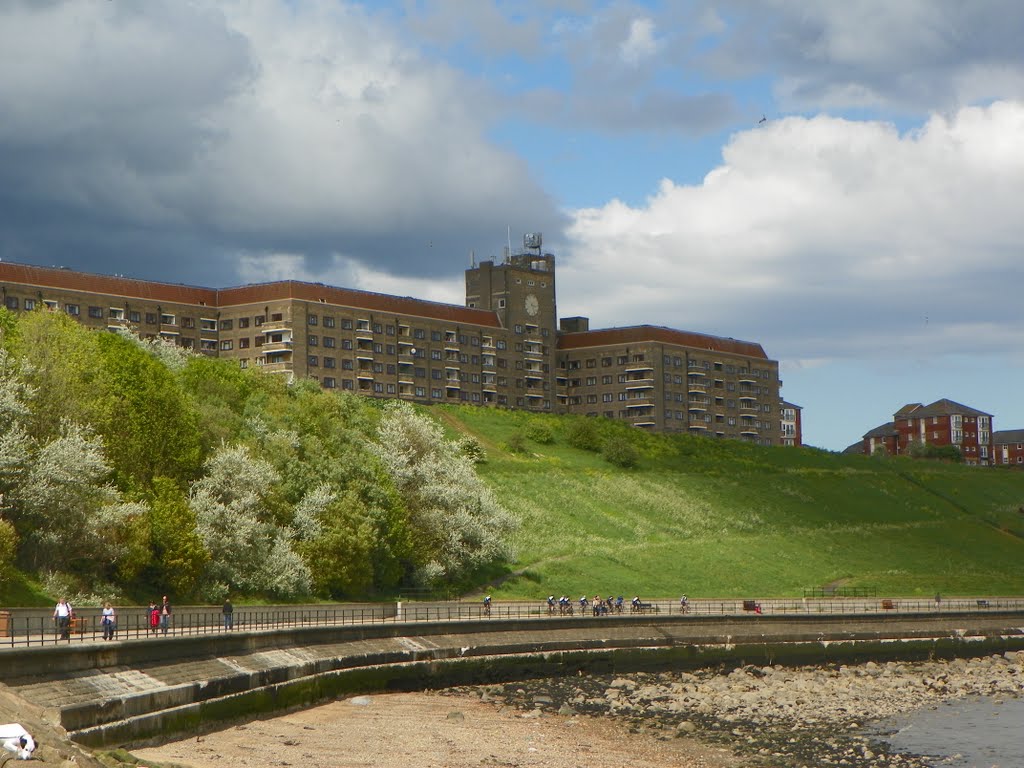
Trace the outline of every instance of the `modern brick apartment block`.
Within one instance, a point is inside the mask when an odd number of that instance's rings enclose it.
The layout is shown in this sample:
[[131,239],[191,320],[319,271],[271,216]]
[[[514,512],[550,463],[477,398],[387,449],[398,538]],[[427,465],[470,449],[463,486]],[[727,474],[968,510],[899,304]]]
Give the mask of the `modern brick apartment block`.
[[782,400],[780,419],[781,423],[780,444],[788,446],[802,446],[802,407]]
[[863,452],[870,455],[883,446],[890,455],[907,454],[914,443],[939,447],[953,445],[959,448],[966,464],[979,465],[990,465],[995,455],[993,437],[993,415],[947,399],[943,399],[926,406],[919,403],[906,404],[894,414],[893,421],[872,430],[863,437]]
[[524,253],[507,253],[501,263],[482,261],[465,272],[466,304],[461,306],[290,280],[214,289],[0,262],[0,288],[3,305],[16,312],[46,309],[65,313],[95,329],[130,330],[145,338],[160,338],[202,354],[236,360],[241,367],[318,380],[322,387],[423,403],[448,402],[609,417],[650,429],[743,439],[767,445],[800,444],[799,409],[795,419],[781,407],[778,365],[755,343],[647,325],[589,331],[587,318],[565,318],[559,332],[555,287],[555,256],[542,252],[539,234],[526,235]]
[[1019,430],[1005,430],[993,432],[994,456],[994,464],[1002,466],[1012,466],[1024,468],[1024,429]]

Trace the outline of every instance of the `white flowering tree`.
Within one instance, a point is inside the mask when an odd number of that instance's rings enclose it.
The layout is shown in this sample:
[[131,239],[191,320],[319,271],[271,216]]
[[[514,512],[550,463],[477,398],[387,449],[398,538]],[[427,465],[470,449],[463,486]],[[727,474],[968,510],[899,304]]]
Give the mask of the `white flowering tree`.
[[513,558],[510,537],[517,525],[513,516],[499,504],[492,492],[476,474],[472,459],[463,452],[459,443],[446,439],[439,425],[414,410],[409,404],[395,401],[387,404],[378,429],[376,452],[406,504],[413,532],[418,582],[428,585],[440,581],[454,581],[482,566]]
[[310,572],[291,547],[295,536],[284,504],[277,499],[275,489],[280,477],[269,463],[254,457],[245,446],[224,446],[215,452],[207,462],[205,475],[192,485],[190,504],[196,515],[197,529],[209,556],[202,588],[209,598],[221,597],[229,591],[270,594],[285,597],[309,593]]
[[105,459],[101,440],[88,429],[70,422],[64,422],[58,437],[38,447],[13,494],[12,517],[22,537],[24,558],[36,569],[111,575],[111,568],[131,577],[145,566],[148,555],[148,542],[144,525],[147,509],[142,503],[126,502],[108,480],[112,472]]

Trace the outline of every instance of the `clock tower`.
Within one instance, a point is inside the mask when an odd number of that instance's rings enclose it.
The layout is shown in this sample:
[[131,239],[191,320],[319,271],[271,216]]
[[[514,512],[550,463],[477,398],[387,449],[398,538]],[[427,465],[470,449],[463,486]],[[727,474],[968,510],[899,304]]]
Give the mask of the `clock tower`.
[[513,404],[523,408],[551,407],[553,374],[555,363],[557,317],[555,295],[555,256],[549,253],[543,253],[541,233],[530,233],[524,236],[524,250],[514,254],[507,250],[501,264],[483,260],[466,271],[466,306],[494,311],[509,336],[509,348],[516,358],[514,370],[517,382],[521,382],[523,394]]

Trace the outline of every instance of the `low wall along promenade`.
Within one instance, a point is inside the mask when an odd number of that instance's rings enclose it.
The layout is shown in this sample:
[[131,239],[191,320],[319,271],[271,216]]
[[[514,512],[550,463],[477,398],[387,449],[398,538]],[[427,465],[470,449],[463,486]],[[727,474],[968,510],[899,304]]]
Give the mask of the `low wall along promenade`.
[[415,605],[377,614],[369,622],[300,623],[223,631],[215,614],[202,632],[197,625],[177,626],[167,636],[125,636],[109,643],[82,635],[78,640],[54,642],[51,632],[37,644],[30,631],[0,647],[0,663],[7,691],[49,712],[48,719],[61,725],[72,739],[89,746],[134,744],[213,727],[223,722],[308,705],[330,698],[368,692],[410,690],[583,673],[613,673],[689,669],[715,665],[832,663],[983,655],[1024,649],[1024,606],[998,608],[973,602],[972,609],[903,613],[894,608],[874,611],[850,602],[847,612],[792,611],[746,613],[739,602],[736,614],[672,613],[671,603],[656,612],[603,616],[547,617],[545,608],[513,611],[510,606],[494,606],[491,617],[480,616],[476,605],[460,604],[470,615],[435,605],[430,619]]

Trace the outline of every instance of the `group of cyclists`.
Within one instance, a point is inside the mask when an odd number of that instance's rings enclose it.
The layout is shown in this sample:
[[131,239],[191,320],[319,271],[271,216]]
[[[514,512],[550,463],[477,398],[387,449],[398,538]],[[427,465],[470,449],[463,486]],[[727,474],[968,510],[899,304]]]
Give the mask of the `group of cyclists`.
[[[609,596],[603,600],[599,594],[591,600],[584,594],[577,602],[581,613],[591,610],[594,616],[606,615],[612,613],[623,614],[624,599],[622,595],[615,597]],[[548,615],[574,615],[574,603],[568,596],[564,595],[556,599],[553,595],[549,595],[547,599]],[[631,599],[631,613],[642,612],[646,606],[637,595]],[[688,598],[684,594],[680,599],[680,609],[684,614],[688,609]]]
[[[582,595],[577,602],[581,613],[585,613],[589,608],[595,616],[607,615],[612,613],[623,614],[624,597],[620,595],[614,598],[610,596],[604,599],[599,595],[595,595],[592,602],[586,595]],[[553,595],[549,595],[547,601],[548,615],[573,615],[575,610],[573,602],[568,596],[563,595],[556,599]],[[631,612],[636,613],[641,612],[651,604],[643,604],[638,595],[631,599]],[[483,610],[485,616],[490,616],[491,610],[491,597],[488,593],[483,599]],[[684,595],[679,599],[680,613],[686,613],[689,608],[688,597]]]

